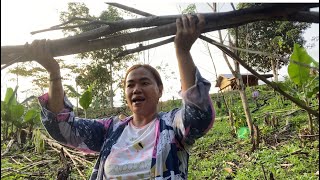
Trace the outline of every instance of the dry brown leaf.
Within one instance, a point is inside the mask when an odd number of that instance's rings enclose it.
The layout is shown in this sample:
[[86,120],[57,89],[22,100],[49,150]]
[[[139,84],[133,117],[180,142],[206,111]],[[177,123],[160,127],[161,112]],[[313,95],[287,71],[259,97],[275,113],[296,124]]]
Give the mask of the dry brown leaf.
[[224,168],[224,170],[231,174],[233,173],[233,170],[230,168]]
[[293,165],[294,164],[280,164],[281,167],[289,167]]

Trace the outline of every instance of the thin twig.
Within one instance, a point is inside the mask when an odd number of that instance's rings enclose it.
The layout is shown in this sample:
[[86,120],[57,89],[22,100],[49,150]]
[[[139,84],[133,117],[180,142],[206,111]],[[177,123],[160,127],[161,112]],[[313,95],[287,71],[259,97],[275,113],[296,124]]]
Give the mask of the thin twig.
[[145,12],[141,11],[137,9],[130,7],[117,3],[110,3],[106,2],[106,4],[122,9],[133,13],[147,17],[149,16],[153,16],[155,15]]
[[[75,155],[72,155],[70,152],[71,151],[73,150],[67,149],[65,146],[64,149],[66,151],[68,151],[72,157],[73,158],[75,159],[84,166],[88,165],[84,163],[88,163],[92,165],[95,164],[85,159]],[[50,147],[55,151],[59,153],[60,151],[56,148],[53,146]]]
[[50,28],[41,30],[39,30],[31,32],[32,35],[39,33],[44,32],[55,30],[64,29],[70,29],[84,27],[92,25],[110,25],[114,24],[112,22],[108,22],[99,20],[92,20],[94,21],[90,21],[90,22],[78,25],[64,26],[54,26]]
[[309,135],[300,135],[300,134],[297,136],[302,137],[312,137],[319,136],[319,134]]
[[17,62],[19,62],[17,61],[23,57],[21,56],[18,57],[11,61],[2,66],[1,65],[1,70],[2,70],[11,65]]
[[30,162],[34,162],[31,160],[23,154],[22,154],[24,158],[28,160]]
[[125,56],[129,54],[131,54],[145,50],[146,50],[157,47],[162,45],[167,44],[174,41],[174,37],[169,37],[171,38],[161,41],[160,41],[156,43],[150,44],[146,46],[141,46],[143,45],[136,47],[138,48],[129,49],[121,52],[115,57],[120,57]]
[[[63,149],[64,153],[67,154],[75,166],[75,167],[77,170],[79,174],[84,180],[86,179],[82,172],[81,171],[78,167],[78,163],[74,160],[73,155],[72,155],[67,151]],[[40,135],[42,136],[44,140],[46,140],[49,145],[51,146],[55,146],[59,148],[60,150],[62,147],[64,147],[59,144],[54,142],[55,141],[48,138],[43,134]],[[59,149],[58,152],[60,152]]]
[[73,17],[71,18],[67,21],[58,25],[52,26],[51,28],[61,27],[62,26],[66,25],[78,20],[86,21],[90,22],[95,20],[96,19],[92,19],[80,17]]
[[266,174],[265,171],[263,164],[261,164],[262,169],[263,171],[264,179],[267,180]]
[[78,163],[74,160],[72,156],[68,151],[64,151],[69,157],[75,166],[75,167],[80,175],[84,180],[86,180],[85,176],[84,176],[78,166]]
[[284,62],[291,62],[302,66],[305,67],[312,69],[319,72],[319,69],[315,67],[310,66],[310,65],[293,60],[287,59],[289,58],[284,58],[278,55],[275,55],[270,53],[259,51],[252,50],[240,48],[229,46],[223,44],[218,42],[212,42],[212,44],[213,44],[225,47],[232,49],[237,50],[244,52],[266,56],[277,58],[283,61]]

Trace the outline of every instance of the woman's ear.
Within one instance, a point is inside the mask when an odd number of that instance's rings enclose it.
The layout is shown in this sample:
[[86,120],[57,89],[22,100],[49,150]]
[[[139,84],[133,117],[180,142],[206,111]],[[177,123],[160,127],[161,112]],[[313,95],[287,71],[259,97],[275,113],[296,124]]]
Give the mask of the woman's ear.
[[159,98],[163,97],[162,96],[163,90],[163,86],[161,86],[157,89],[159,89]]

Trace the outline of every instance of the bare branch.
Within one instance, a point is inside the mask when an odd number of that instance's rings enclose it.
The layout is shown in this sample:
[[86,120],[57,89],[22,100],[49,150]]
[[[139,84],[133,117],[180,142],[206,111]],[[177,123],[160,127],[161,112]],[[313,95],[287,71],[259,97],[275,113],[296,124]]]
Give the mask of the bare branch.
[[106,4],[122,9],[133,13],[147,17],[150,16],[155,16],[149,13],[145,12],[144,12],[134,8],[130,7],[117,3],[106,3]]
[[248,49],[239,48],[225,45],[221,43],[212,41],[211,45],[212,44],[213,44],[225,47],[231,49],[237,50],[245,52],[252,54],[262,55],[263,56],[267,56],[279,59],[280,60],[283,62],[291,62],[299,65],[316,71],[319,72],[319,69],[315,67],[310,66],[310,65],[293,60],[287,59],[289,58],[284,58],[278,55],[265,52],[252,50]]
[[[250,8],[227,12],[213,13],[204,13],[207,22],[211,22],[215,23],[215,26],[219,27],[219,24],[223,23],[226,19],[232,20],[234,22],[226,24],[232,24],[236,25],[231,27],[239,26],[235,22],[239,21],[242,24],[247,23],[247,21],[252,22],[262,20],[283,20],[305,22],[315,23],[319,23],[319,12],[309,12],[305,11],[306,7],[312,7],[316,5],[312,4],[292,4],[268,4],[263,6]],[[146,27],[159,26],[175,22],[176,19],[182,15],[155,16],[152,15],[146,18],[141,18],[125,20],[122,20],[115,22],[98,21],[101,23],[108,24],[117,27],[121,26],[121,30],[132,28],[139,28]],[[81,20],[91,20],[86,18],[75,18]],[[243,18],[248,19],[245,22]],[[299,12],[302,8],[304,11]],[[51,27],[55,28],[59,25]],[[231,28],[227,26],[226,28]],[[57,30],[53,29],[51,30]]]
[[171,37],[171,38],[161,41],[160,41],[156,43],[150,44],[146,46],[142,46],[142,45],[136,48],[127,50],[125,51],[123,51],[117,55],[117,57],[121,57],[125,56],[129,54],[133,54],[134,53],[139,52],[150,49],[166,44],[167,44],[174,41],[174,37]]
[[[39,33],[44,32],[55,30],[66,29],[71,29],[75,28],[84,27],[92,25],[100,25],[98,24],[107,25],[112,25],[113,23],[114,22],[110,22],[98,20],[92,20],[85,18],[74,18],[66,22],[59,25],[53,26],[47,29],[39,30],[31,32],[32,35]],[[67,24],[68,24],[76,20],[80,20],[78,19],[88,21],[90,22],[78,25],[65,26],[61,26]]]

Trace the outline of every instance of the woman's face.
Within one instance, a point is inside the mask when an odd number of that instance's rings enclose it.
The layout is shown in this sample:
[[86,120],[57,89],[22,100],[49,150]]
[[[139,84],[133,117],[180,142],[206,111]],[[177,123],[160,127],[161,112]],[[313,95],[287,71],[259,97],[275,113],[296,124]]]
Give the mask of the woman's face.
[[126,81],[125,94],[127,102],[128,105],[130,109],[134,114],[142,116],[148,116],[153,114],[157,112],[157,106],[159,99],[160,98],[162,94],[161,90],[158,86],[154,77],[150,71],[143,67],[141,67],[131,71],[128,75]]

